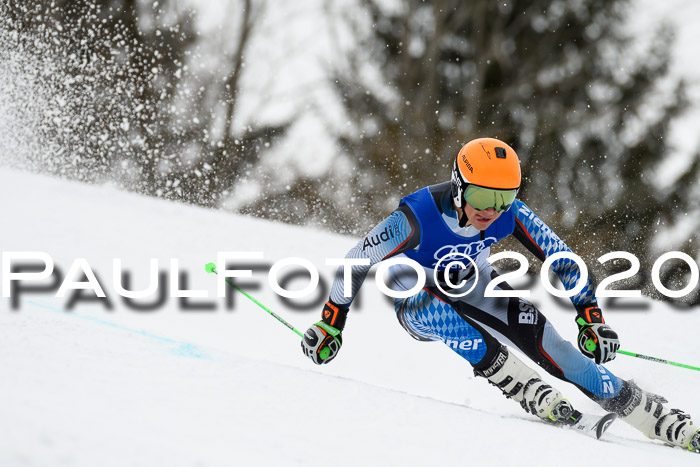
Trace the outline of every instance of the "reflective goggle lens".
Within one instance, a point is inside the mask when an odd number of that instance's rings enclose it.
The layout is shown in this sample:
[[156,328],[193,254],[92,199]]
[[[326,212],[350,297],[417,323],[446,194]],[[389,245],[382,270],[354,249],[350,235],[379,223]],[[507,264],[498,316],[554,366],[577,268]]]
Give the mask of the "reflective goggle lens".
[[467,203],[474,208],[480,211],[493,207],[498,212],[502,212],[508,210],[515,199],[518,190],[499,190],[486,188],[473,185],[468,185],[464,193],[464,198]]

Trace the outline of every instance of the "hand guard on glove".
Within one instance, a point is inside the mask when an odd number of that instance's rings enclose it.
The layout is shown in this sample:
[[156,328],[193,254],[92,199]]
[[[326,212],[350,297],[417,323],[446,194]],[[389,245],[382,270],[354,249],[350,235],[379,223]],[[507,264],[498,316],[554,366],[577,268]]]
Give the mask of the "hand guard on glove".
[[578,346],[583,355],[595,360],[598,365],[615,359],[616,353],[620,346],[619,338],[616,332],[606,325],[602,316],[602,311],[597,307],[588,307],[575,319],[579,329],[578,340]]
[[333,327],[326,324],[322,320],[313,325],[305,332],[304,337],[301,342],[302,352],[316,364],[321,364],[330,362],[338,353],[342,344],[341,332]]
[[341,332],[345,323],[348,309],[345,307],[340,307],[329,301],[324,306],[322,314],[322,320],[311,326],[305,333],[301,342],[302,352],[316,364],[322,364],[330,362],[336,356],[340,349],[342,344],[342,339]]

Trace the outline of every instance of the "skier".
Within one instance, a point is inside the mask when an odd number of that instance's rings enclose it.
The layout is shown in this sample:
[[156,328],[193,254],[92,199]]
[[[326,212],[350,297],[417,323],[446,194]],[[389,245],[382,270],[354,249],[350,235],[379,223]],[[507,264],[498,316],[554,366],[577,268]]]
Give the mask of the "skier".
[[[368,258],[371,265],[353,267],[351,297],[345,297],[342,268],[336,275],[329,298],[322,311],[322,319],[307,330],[301,343],[303,352],[316,364],[328,363],[338,355],[350,304],[372,265],[389,258],[406,257],[419,263],[426,271],[426,286],[409,298],[395,300],[395,309],[399,322],[412,338],[422,341],[441,340],[471,364],[476,375],[483,377],[521,405],[528,412],[560,424],[574,424],[581,415],[557,389],[542,381],[538,373],[527,366],[503,344],[517,348],[553,376],[573,384],[607,411],[615,413],[650,438],[700,453],[700,432],[687,413],[665,407],[666,400],[616,376],[601,364],[614,359],[619,345],[618,335],[605,322],[596,301],[593,281],[588,277],[582,290],[571,297],[577,316],[579,353],[569,342],[564,340],[541,312],[527,299],[511,297],[485,297],[486,284],[498,275],[487,261],[490,247],[511,234],[541,261],[556,253],[572,251],[524,203],[516,198],[521,182],[520,164],[515,150],[499,139],[481,138],[467,143],[460,151],[453,164],[451,181],[426,187],[401,199],[397,209],[348,252],[345,258]],[[409,290],[416,284],[415,273],[410,267],[399,264],[389,269],[389,282],[393,290]],[[578,266],[571,259],[558,259],[552,266],[566,289],[571,290],[581,277]],[[456,259],[463,260],[460,268],[445,266]],[[494,290],[510,290],[508,283],[500,282]]]

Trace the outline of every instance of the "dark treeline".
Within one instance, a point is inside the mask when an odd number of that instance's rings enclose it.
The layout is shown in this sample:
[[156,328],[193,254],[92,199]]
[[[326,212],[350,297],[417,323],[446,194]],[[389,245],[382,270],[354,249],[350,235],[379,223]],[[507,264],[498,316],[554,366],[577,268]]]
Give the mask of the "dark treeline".
[[[360,235],[393,210],[399,198],[423,186],[449,179],[449,164],[463,143],[480,136],[500,137],[520,154],[524,179],[520,195],[591,266],[601,254],[617,250],[633,252],[641,261],[641,284],[647,294],[659,297],[648,278],[653,263],[663,251],[678,250],[696,257],[698,237],[692,220],[698,217],[700,156],[688,161],[678,155],[697,152],[671,140],[668,127],[688,106],[684,82],[668,72],[673,33],[664,24],[650,34],[645,47],[634,45],[624,25],[630,6],[627,0],[545,0],[473,1],[449,0],[385,2],[378,0],[358,0],[351,10],[328,12],[356,41],[344,49],[328,74],[349,125],[334,133],[339,154],[324,177],[302,177],[285,187],[269,179],[262,193],[239,212],[295,223],[313,223],[338,232]],[[9,0],[0,6],[11,46],[36,56],[37,76],[51,84],[52,93],[62,96],[78,119],[62,122],[60,114],[38,126],[42,136],[59,149],[34,162],[42,169],[89,181],[117,180],[123,186],[146,194],[208,206],[218,206],[244,176],[255,168],[264,152],[283,138],[292,121],[271,125],[256,121],[241,132],[233,127],[247,48],[264,12],[265,1],[235,0],[237,16],[229,21],[236,39],[222,49],[216,69],[194,73],[202,39],[195,30],[193,12],[176,8],[175,1],[101,0]],[[662,269],[663,282],[675,289],[688,282],[688,269],[678,262]],[[623,261],[596,271],[607,275],[627,266]],[[682,301],[697,304],[700,296],[697,290]],[[659,248],[657,241],[668,238],[671,231],[675,240]],[[48,51],[59,51],[49,65],[45,55]],[[513,242],[505,248],[520,250]]]

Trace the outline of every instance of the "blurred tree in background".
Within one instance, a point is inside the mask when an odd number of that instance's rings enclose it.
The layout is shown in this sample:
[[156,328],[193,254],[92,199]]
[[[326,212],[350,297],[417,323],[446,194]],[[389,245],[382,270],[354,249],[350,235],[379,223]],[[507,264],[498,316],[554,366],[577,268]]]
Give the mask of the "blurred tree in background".
[[[341,176],[353,189],[352,198],[338,199],[333,206],[361,232],[390,212],[400,197],[426,185],[449,179],[449,165],[463,143],[477,137],[498,137],[513,146],[520,156],[524,178],[519,197],[531,206],[590,265],[602,254],[620,249],[638,255],[647,274],[660,251],[653,241],[691,214],[697,217],[700,156],[689,164],[675,155],[678,149],[689,150],[668,140],[669,123],[687,107],[683,81],[667,75],[673,33],[661,25],[645,48],[635,47],[625,29],[628,1],[590,0],[567,2],[559,0],[509,1],[407,0],[392,2],[361,0],[361,4],[371,24],[355,19],[350,26],[361,39],[348,58],[346,66],[337,68],[334,79],[351,126],[338,134],[338,142],[355,168]],[[686,230],[671,248],[697,255],[697,236],[694,229]],[[673,283],[687,283],[687,268],[666,267],[661,275]],[[670,164],[677,169],[672,178],[662,177]],[[666,93],[658,85],[663,79]]]
[[264,150],[283,134],[288,124],[258,126],[253,121],[241,131],[233,127],[241,73],[249,39],[265,3],[240,0],[232,48],[221,47],[215,68],[196,73],[198,61],[210,59],[199,54],[199,38],[195,30],[194,11],[182,8],[175,0],[10,0],[1,6],[2,17],[10,23],[11,34],[5,28],[6,48],[18,48],[23,56],[16,63],[26,75],[29,66],[37,84],[26,88],[32,94],[45,94],[42,108],[35,113],[34,134],[41,135],[41,150],[32,155],[35,169],[90,182],[115,181],[129,189],[151,195],[208,206],[216,206],[243,171],[255,164]]

